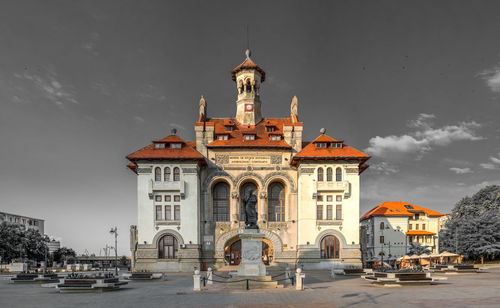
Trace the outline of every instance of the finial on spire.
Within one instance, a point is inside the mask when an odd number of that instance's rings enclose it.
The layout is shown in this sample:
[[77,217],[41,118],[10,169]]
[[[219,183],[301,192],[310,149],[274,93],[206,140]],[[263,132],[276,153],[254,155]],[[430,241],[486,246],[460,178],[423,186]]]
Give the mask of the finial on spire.
[[326,129],[325,128],[321,128],[320,131],[321,134],[325,134],[326,133]]
[[250,49],[246,49],[245,53],[247,61],[248,59],[249,61],[251,54],[251,50]]

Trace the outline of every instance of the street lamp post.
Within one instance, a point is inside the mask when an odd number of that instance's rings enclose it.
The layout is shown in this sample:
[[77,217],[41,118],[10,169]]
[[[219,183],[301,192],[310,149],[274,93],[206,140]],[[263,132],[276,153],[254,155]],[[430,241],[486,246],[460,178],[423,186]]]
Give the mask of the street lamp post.
[[112,228],[111,227],[110,234],[114,234],[115,240],[115,248],[114,246],[115,252],[115,275],[118,276],[118,266],[117,259],[118,261],[117,252],[117,238],[118,234],[117,231],[117,227],[115,226],[116,227]]

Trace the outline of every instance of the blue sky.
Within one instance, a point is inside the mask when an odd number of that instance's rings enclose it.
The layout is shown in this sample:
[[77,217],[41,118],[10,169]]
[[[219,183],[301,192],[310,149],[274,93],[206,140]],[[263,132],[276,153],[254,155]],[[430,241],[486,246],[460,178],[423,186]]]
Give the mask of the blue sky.
[[96,253],[113,239],[108,233],[110,226],[119,226],[119,253],[128,253],[128,227],[136,222],[135,176],[125,168],[125,156],[156,138],[166,136],[174,126],[185,140],[192,140],[200,94],[207,99],[209,116],[234,116],[236,92],[229,71],[243,60],[248,24],[253,59],[266,70],[267,78],[261,89],[264,116],[272,117],[287,116],[290,97],[297,94],[300,102],[298,115],[305,125],[304,138],[311,141],[324,126],[328,134],[372,155],[371,166],[362,176],[362,211],[388,200],[403,200],[447,213],[459,199],[489,184],[500,184],[500,33],[499,4],[492,1],[242,1],[51,1],[3,1],[0,5],[0,175],[0,210],[45,218],[47,233],[62,239],[64,245]]

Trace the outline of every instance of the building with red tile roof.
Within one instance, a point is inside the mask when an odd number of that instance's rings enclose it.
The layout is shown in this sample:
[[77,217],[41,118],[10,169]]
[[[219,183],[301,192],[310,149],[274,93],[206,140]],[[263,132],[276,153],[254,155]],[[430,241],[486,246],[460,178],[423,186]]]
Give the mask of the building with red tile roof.
[[303,140],[304,123],[299,120],[298,97],[291,97],[289,113],[280,118],[267,118],[262,115],[261,87],[266,77],[265,71],[251,59],[248,50],[245,60],[231,71],[231,78],[235,83],[236,97],[234,118],[207,117],[209,100],[202,96],[198,104],[199,110],[194,125],[195,141],[185,141],[174,132],[163,139],[155,140],[127,156],[130,163],[126,166],[138,176],[138,225],[131,228],[133,265],[136,270],[166,271],[191,271],[194,265],[199,268],[216,267],[226,264],[238,264],[241,260],[241,242],[238,236],[245,225],[244,201],[253,191],[257,198],[257,225],[264,236],[263,261],[270,264],[277,263],[293,265],[300,262],[311,268],[328,268],[337,263],[360,264],[359,226],[360,175],[367,167],[368,155],[341,140],[334,139],[323,130],[319,136],[310,142]]
[[445,214],[417,205],[411,203],[400,201],[387,201],[376,206],[361,216],[360,221],[360,233],[363,258],[367,263],[379,260],[384,256],[386,260],[397,258],[407,254],[411,243],[415,242],[427,247],[433,252],[439,252],[439,241],[438,234],[441,227],[440,220]]

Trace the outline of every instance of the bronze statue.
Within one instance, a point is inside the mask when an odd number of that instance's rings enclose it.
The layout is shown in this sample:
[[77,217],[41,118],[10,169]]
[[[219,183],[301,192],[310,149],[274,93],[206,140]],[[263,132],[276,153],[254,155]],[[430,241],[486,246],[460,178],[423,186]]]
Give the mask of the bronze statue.
[[245,228],[248,229],[258,229],[257,222],[257,211],[256,207],[258,200],[256,195],[255,195],[253,190],[250,190],[247,195],[244,199],[245,219]]

